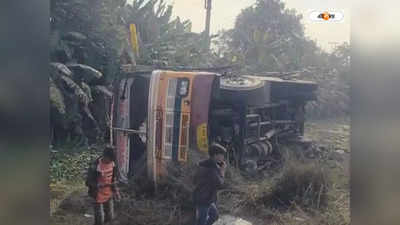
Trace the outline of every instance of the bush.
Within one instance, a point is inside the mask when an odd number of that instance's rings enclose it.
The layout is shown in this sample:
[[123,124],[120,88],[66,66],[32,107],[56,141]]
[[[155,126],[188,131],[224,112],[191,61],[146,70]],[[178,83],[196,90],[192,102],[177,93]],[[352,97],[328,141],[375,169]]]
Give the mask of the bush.
[[287,209],[294,205],[300,206],[306,209],[319,209],[327,205],[327,192],[329,188],[329,182],[328,175],[324,169],[323,166],[316,163],[312,163],[306,164],[293,160],[288,162],[282,174],[279,178],[273,185],[270,191],[262,199],[265,205],[272,208],[279,209],[283,208]]
[[85,180],[85,174],[90,162],[96,159],[100,154],[100,153],[93,150],[78,150],[76,151],[51,151],[50,154],[49,168],[50,178],[50,182],[52,183],[60,181],[69,181],[76,182]]

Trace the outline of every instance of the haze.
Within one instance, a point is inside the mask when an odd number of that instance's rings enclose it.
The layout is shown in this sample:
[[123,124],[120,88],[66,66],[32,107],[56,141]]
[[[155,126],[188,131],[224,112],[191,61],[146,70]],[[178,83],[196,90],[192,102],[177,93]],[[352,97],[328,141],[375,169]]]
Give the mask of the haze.
[[[350,3],[345,0],[326,1],[314,0],[301,1],[297,0],[284,0],[287,8],[293,8],[304,15],[309,9],[340,9],[344,10],[344,19],[343,23],[318,24],[309,22],[306,16],[303,16],[303,23],[305,27],[306,36],[316,41],[320,47],[325,50],[330,51],[334,45],[350,41]],[[236,16],[241,12],[241,10],[255,3],[255,0],[213,0],[211,20],[211,33],[215,33],[222,29],[228,29],[233,28]],[[173,13],[173,17],[179,16],[182,19],[190,19],[192,22],[192,32],[202,32],[204,29],[205,17],[204,0],[167,0],[168,3],[173,3],[174,7]]]

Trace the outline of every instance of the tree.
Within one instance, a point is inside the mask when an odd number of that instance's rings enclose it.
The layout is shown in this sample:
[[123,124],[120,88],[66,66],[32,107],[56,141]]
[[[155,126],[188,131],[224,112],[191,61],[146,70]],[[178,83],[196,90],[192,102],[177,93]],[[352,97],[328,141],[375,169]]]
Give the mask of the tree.
[[[203,51],[202,35],[191,32],[191,21],[181,21],[179,17],[171,20],[172,6],[167,4],[162,0],[134,0],[131,5],[122,0],[105,0],[101,1],[87,0],[51,0],[51,46],[50,57],[52,62],[49,80],[51,110],[51,128],[54,135],[53,143],[66,140],[70,136],[78,145],[98,141],[104,136],[108,126],[107,115],[108,106],[104,103],[109,100],[110,92],[106,87],[114,81],[120,78],[123,73],[120,69],[123,64],[132,63],[161,66],[199,66],[210,65],[213,61],[209,53]],[[140,51],[139,59],[132,53],[129,38],[129,24],[135,24],[138,32]]]
[[349,85],[350,85],[350,61],[351,47],[347,41],[336,47],[330,56],[331,67],[335,68],[338,72],[339,76]]
[[234,30],[225,33],[225,39],[230,35],[228,43],[230,49],[236,49],[234,53],[236,57],[242,56],[243,62],[245,66],[245,72],[259,73],[265,71],[280,71],[295,70],[301,67],[301,60],[305,51],[304,46],[305,41],[303,27],[300,21],[302,15],[297,15],[295,11],[286,9],[284,3],[276,0],[258,0],[254,5],[243,10],[236,19]]
[[123,17],[128,24],[136,24],[140,39],[141,53],[137,63],[142,64],[152,65],[187,66],[194,66],[209,65],[211,62],[208,52],[204,51],[204,40],[202,35],[191,32],[191,22],[188,20],[183,21],[178,17],[174,19],[171,18],[173,7],[167,4],[162,0],[152,0],[148,1],[140,0],[135,0],[132,4],[127,6],[124,10]]
[[299,71],[291,76],[294,78],[315,81],[319,85],[317,101],[308,105],[308,112],[316,117],[331,116],[348,113],[348,108],[350,103],[348,83],[349,65],[349,46],[346,44],[338,47],[332,55],[319,48],[315,42],[305,37],[303,25],[301,23],[302,16],[297,14],[295,10],[291,10],[287,9],[282,1],[278,0],[257,0],[255,4],[247,8],[243,9],[236,19],[234,28],[230,30],[220,32],[218,38],[214,43],[216,47],[216,55],[220,57],[219,61],[232,62],[240,63],[242,69],[237,73],[248,74],[262,74],[265,72],[284,72]]
[[106,115],[107,107],[97,107],[102,104],[109,98],[109,91],[105,87],[120,75],[121,55],[128,46],[128,35],[120,16],[120,12],[125,5],[125,0],[106,0],[102,1],[86,0],[72,0],[68,1],[58,0],[51,0],[51,16],[50,57],[51,61],[49,82],[50,94],[50,119],[52,134],[52,144],[71,141],[78,145],[82,145],[101,140],[107,126]]
[[[121,20],[120,13],[125,4],[125,0],[105,0],[101,1],[87,0],[73,0],[69,1],[57,0],[51,0],[51,38],[53,43],[50,60],[63,63],[73,61],[88,65],[97,69],[104,74],[106,74],[105,79],[110,82],[118,75],[119,69],[119,61],[123,51],[128,46],[128,35],[127,30]],[[74,37],[83,37],[81,42],[73,41]]]

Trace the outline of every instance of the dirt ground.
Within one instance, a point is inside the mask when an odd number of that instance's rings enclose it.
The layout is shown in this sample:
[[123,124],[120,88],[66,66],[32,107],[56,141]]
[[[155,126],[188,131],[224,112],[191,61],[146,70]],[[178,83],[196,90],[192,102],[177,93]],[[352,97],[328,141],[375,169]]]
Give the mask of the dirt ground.
[[[261,185],[267,189],[272,184],[273,178],[260,180],[240,180],[241,185],[236,190],[243,190],[246,194],[236,194],[231,191],[220,191],[219,196],[220,200],[219,208],[221,215],[232,215],[248,221],[254,225],[279,224],[289,225],[306,224],[314,225],[321,224],[336,224],[341,225],[350,224],[349,200],[350,156],[350,147],[349,143],[350,127],[349,119],[341,119],[307,122],[305,129],[305,137],[311,139],[325,151],[330,152],[327,162],[335,176],[333,189],[329,192],[330,204],[329,208],[311,214],[296,206],[287,211],[278,211],[269,209],[259,205],[255,205],[256,210],[250,210],[248,205],[255,204]],[[193,216],[189,207],[184,205],[178,195],[183,191],[171,191],[165,196],[154,196],[150,197],[143,193],[128,190],[123,195],[125,200],[116,204],[118,219],[112,224],[117,225],[137,225],[141,224],[170,225],[188,224],[189,217]],[[69,224],[80,225],[86,225],[93,224],[93,212],[91,206],[91,201],[87,196],[87,191],[82,181],[71,183],[60,182],[50,185],[50,205],[51,225],[65,225]],[[227,224],[222,221],[218,224]]]
[[[314,141],[319,145],[329,149],[334,153],[338,153],[341,163],[340,165],[344,168],[345,175],[350,178],[350,151],[351,153],[350,144],[350,134],[351,130],[350,125],[350,118],[337,118],[339,119],[323,120],[319,120],[311,121],[306,124],[305,131],[305,137],[309,138]],[[333,153],[333,158],[335,155]]]
[[350,120],[347,118],[337,118],[339,119],[323,120],[315,120],[307,122],[305,128],[305,136],[313,140],[320,145],[328,147],[333,147],[337,150],[342,150],[350,153]]

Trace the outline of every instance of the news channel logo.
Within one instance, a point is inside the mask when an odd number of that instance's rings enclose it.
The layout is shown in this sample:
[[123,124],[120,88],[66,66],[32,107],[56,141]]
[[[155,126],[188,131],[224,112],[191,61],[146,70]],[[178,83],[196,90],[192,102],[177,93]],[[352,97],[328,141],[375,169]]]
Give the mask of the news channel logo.
[[311,9],[313,10],[309,10],[307,14],[308,20],[309,22],[314,23],[339,23],[344,22],[344,10],[321,10]]

